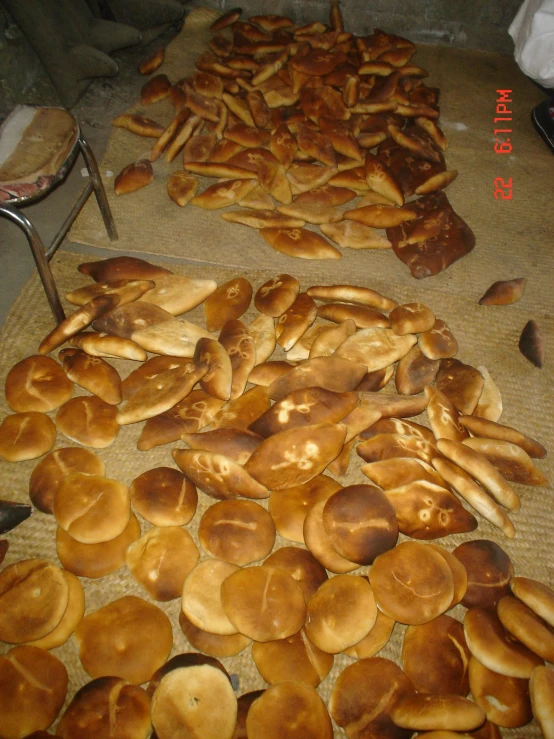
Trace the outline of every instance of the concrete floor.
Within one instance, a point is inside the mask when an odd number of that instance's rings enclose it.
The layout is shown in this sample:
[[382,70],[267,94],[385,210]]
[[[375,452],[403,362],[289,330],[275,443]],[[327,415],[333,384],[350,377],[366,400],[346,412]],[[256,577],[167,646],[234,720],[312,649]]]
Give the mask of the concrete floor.
[[[145,47],[135,47],[112,54],[119,66],[120,71],[117,77],[94,80],[84,95],[72,110],[80,124],[84,135],[99,162],[106,147],[111,127],[111,119],[124,111],[137,100],[145,78],[137,72],[137,64],[148,56],[151,51],[167,44],[177,34],[177,28],[166,32]],[[35,269],[35,265],[27,240],[19,227],[4,218],[0,218],[0,324],[2,324],[16,297]],[[24,213],[34,225],[45,245],[49,245],[84,186],[86,181],[82,172],[87,172],[80,154],[65,181],[44,199],[23,209]],[[72,244],[66,238],[59,249],[81,253],[94,260],[126,253],[110,251],[79,244]],[[26,103],[47,104],[51,85],[47,82],[22,101]]]

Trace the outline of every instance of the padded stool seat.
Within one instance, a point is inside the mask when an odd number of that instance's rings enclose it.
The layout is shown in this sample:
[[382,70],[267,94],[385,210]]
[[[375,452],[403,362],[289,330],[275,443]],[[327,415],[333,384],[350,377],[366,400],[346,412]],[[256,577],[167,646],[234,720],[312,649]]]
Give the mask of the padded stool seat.
[[[50,268],[49,263],[90,194],[94,191],[110,240],[117,240],[117,233],[94,155],[82,134],[78,123],[74,116],[63,108],[45,108],[29,106],[17,106],[8,117],[0,129],[0,215],[7,217],[20,226],[27,236],[50,306],[58,323],[65,317]],[[89,175],[88,183],[73,205],[71,210],[50,246],[45,248],[36,230],[27,217],[18,208],[44,197],[66,178],[79,151],[82,155]]]

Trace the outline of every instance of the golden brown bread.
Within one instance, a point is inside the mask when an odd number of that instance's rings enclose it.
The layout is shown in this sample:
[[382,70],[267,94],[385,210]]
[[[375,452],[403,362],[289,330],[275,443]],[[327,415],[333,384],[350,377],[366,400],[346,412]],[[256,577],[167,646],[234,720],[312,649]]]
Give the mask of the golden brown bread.
[[48,412],[57,408],[71,398],[73,391],[72,383],[65,377],[62,369],[58,363],[51,358],[38,355],[34,355],[20,361],[10,369],[6,378],[5,387],[6,399],[11,409],[16,412],[25,412],[29,411]]
[[10,462],[17,462],[37,458],[50,451],[54,446],[56,435],[56,428],[52,420],[44,413],[32,411],[24,413],[18,413],[6,416],[0,425],[0,457]]

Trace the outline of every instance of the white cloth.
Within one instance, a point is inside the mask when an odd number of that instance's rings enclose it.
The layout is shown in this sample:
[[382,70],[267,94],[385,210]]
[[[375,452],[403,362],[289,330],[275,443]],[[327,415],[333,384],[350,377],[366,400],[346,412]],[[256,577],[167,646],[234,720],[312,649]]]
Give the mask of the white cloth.
[[515,43],[514,57],[517,63],[525,74],[545,87],[554,88],[554,0],[524,0],[508,31]]

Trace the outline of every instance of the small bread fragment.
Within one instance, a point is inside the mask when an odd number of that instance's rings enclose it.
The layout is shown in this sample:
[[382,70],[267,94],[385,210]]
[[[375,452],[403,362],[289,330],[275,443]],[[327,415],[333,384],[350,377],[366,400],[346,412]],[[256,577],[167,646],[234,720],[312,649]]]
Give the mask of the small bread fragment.
[[159,74],[149,80],[143,86],[140,94],[142,105],[149,105],[165,98],[169,95],[171,84],[168,78],[165,74]]
[[138,67],[138,71],[143,75],[148,75],[154,73],[163,63],[165,56],[165,48],[162,47],[157,49],[149,58],[140,63]]
[[152,166],[150,161],[146,159],[141,159],[126,166],[117,176],[114,181],[114,191],[116,195],[127,194],[138,190],[148,185],[153,181],[154,177]]
[[177,171],[170,175],[167,182],[167,191],[169,196],[175,203],[181,207],[185,207],[193,198],[196,194],[199,184],[198,179],[192,175],[184,171]]
[[123,128],[139,136],[154,138],[159,138],[164,130],[164,126],[146,117],[136,114],[124,114],[114,117],[111,122],[112,126]]
[[538,322],[533,319],[527,322],[523,329],[518,343],[519,349],[523,356],[527,359],[534,365],[539,368],[543,367],[545,356],[545,339]]
[[513,280],[501,281],[497,281],[490,286],[485,293],[479,300],[479,305],[509,305],[518,301],[523,295],[527,279],[525,278],[518,278]]

